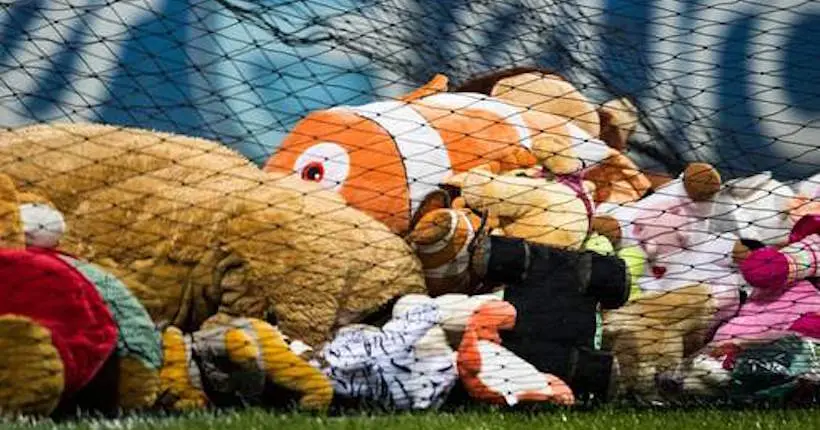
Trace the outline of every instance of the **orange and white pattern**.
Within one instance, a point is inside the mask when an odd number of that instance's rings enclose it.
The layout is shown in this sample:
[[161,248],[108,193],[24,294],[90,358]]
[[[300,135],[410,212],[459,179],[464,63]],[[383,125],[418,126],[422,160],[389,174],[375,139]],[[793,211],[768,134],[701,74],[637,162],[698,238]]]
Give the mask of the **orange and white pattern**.
[[529,109],[478,93],[448,93],[434,87],[439,78],[403,100],[380,101],[360,106],[342,106],[312,113],[299,123],[267,162],[266,170],[291,173],[339,192],[351,205],[372,215],[400,234],[407,231],[411,217],[427,194],[436,189],[450,176],[492,161],[499,162],[503,170],[534,166],[537,160],[544,161],[548,169],[557,174],[570,174],[607,157],[611,149],[565,118]]

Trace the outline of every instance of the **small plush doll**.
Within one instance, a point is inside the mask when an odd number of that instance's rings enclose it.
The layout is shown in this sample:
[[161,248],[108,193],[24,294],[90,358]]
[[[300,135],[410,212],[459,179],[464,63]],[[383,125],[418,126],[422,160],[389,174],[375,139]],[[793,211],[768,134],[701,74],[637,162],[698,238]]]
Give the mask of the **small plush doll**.
[[458,361],[459,374],[467,390],[473,398],[490,403],[513,406],[521,402],[546,402],[572,406],[575,401],[572,391],[562,380],[554,376],[540,371],[531,364],[516,355],[503,346],[499,330],[511,330],[516,322],[516,309],[509,303],[502,301],[490,301],[480,306],[469,320],[459,348]]
[[366,325],[350,325],[339,330],[333,340],[322,349],[319,359],[325,372],[332,381],[337,395],[365,403],[371,403],[387,409],[398,410],[415,410],[436,408],[442,405],[457,379],[455,356],[441,327],[443,315],[437,303],[429,297],[420,298],[414,295],[400,300],[394,308],[393,318],[380,328]]
[[[150,407],[155,400],[158,388],[158,372],[162,359],[159,335],[145,309],[117,278],[88,262],[54,250],[66,228],[62,214],[39,196],[18,192],[7,176],[0,175],[2,250],[2,288],[7,290],[0,306],[0,342],[7,353],[0,365],[0,380],[5,381],[0,390],[0,409],[18,413],[51,414],[59,403],[65,408],[88,405],[128,410]],[[90,397],[105,397],[104,402]]]
[[818,269],[820,260],[820,215],[810,215],[801,219],[794,228],[789,237],[789,244],[783,248],[767,247],[755,250],[740,264],[741,272],[746,280],[753,288],[752,293],[743,305],[737,316],[719,328],[712,343],[716,344],[727,343],[742,344],[780,336],[802,317],[820,312],[820,292],[817,288]]
[[742,241],[730,233],[717,234],[710,232],[710,222],[715,210],[714,197],[719,190],[721,181],[718,172],[710,165],[703,163],[691,163],[679,178],[658,189],[651,195],[637,202],[621,206],[601,205],[594,226],[611,239],[616,248],[639,247],[638,255],[642,255],[646,258],[645,271],[638,283],[642,292],[667,292],[697,284],[707,285],[710,289],[709,297],[719,301],[719,314],[715,316],[713,326],[734,315],[739,304],[740,291],[743,281],[734,268],[734,261],[737,255],[747,250]]
[[501,332],[502,346],[536,367],[539,371],[552,374],[567,382],[577,397],[607,399],[614,374],[613,369],[616,365],[612,355],[595,349],[598,308],[613,309],[623,306],[629,295],[629,274],[624,261],[616,256],[605,256],[592,251],[569,251],[528,242],[522,239],[491,235],[479,235],[471,260],[477,271],[488,284],[505,284],[503,299],[516,309],[517,316],[514,328]]
[[[264,321],[250,318],[237,318],[230,321],[206,327],[192,334],[186,334],[175,327],[168,327],[163,334],[165,362],[160,375],[164,394],[158,403],[168,409],[180,411],[201,409],[207,406],[258,406],[287,404],[289,400],[297,401],[301,410],[322,412],[328,408],[333,396],[333,390],[329,380],[302,355],[310,348],[304,344],[285,336],[274,326]],[[289,399],[268,399],[266,388],[271,387],[283,388],[290,391]]]

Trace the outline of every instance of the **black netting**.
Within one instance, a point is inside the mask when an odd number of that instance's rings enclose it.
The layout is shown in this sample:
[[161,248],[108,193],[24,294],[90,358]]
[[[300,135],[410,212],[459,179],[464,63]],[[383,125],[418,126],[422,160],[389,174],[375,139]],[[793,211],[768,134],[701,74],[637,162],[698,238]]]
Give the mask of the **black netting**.
[[820,33],[820,3],[803,1],[463,0],[132,0],[88,1],[30,0],[0,2],[0,328],[0,413],[58,415],[74,412],[294,405],[305,410],[375,407],[389,410],[432,409],[481,404],[575,404],[702,401],[815,401],[820,383],[820,293],[816,279],[820,245],[820,91],[815,43]]

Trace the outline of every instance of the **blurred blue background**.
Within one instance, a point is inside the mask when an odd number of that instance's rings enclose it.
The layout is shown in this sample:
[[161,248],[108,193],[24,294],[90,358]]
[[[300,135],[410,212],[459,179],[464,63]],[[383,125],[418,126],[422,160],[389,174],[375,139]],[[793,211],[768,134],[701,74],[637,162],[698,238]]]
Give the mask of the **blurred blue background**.
[[636,100],[642,112],[642,130],[634,139],[645,155],[636,154],[643,164],[663,164],[672,171],[688,160],[711,160],[729,177],[772,169],[780,178],[801,178],[820,171],[820,63],[815,44],[820,38],[820,2],[789,0],[762,2],[589,0],[573,2],[538,0],[326,0],[310,1],[168,0],[96,1],[88,0],[0,1],[0,126],[9,127],[33,122],[94,120],[217,139],[262,163],[296,121],[310,111],[339,104],[358,104],[406,92],[442,71],[456,84],[481,74],[511,66],[537,65],[563,73],[597,102],[628,94]]

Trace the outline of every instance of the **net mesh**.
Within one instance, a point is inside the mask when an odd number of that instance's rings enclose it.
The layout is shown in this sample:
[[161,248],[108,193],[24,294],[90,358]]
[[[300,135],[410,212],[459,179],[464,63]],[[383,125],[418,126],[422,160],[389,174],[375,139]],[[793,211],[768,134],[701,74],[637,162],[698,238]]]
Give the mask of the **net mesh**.
[[242,0],[0,1],[0,290],[0,414],[72,415],[75,411],[176,410],[259,405],[317,410],[371,407],[401,411],[487,404],[512,406],[613,402],[752,401],[815,402],[819,378],[820,298],[815,277],[820,249],[820,154],[816,144],[820,99],[815,49],[820,7],[814,0],[751,1],[345,0],[246,1]]

